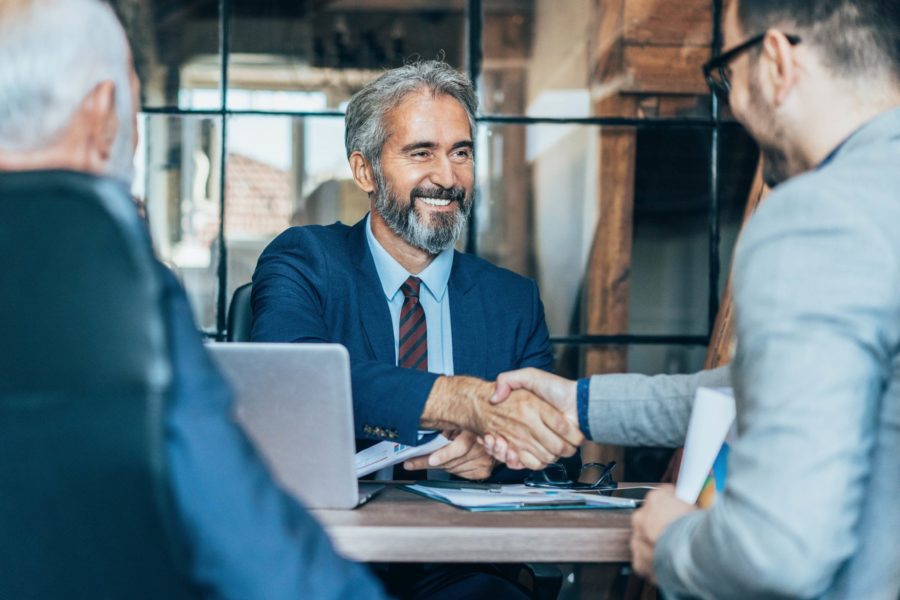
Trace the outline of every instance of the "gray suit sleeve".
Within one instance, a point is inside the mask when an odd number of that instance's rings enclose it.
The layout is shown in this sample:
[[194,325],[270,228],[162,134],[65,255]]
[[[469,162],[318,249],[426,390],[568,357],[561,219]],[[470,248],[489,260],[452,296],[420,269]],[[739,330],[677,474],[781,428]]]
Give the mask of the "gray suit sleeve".
[[589,405],[588,412],[591,439],[598,442],[629,446],[652,446],[675,447],[683,445],[695,391],[699,387],[723,387],[731,385],[729,366],[687,375],[663,375],[649,376],[637,374],[598,375],[591,378],[589,392]]
[[739,347],[732,367],[738,412],[738,439],[731,449],[727,487],[710,510],[690,514],[669,526],[658,542],[653,563],[660,586],[670,597],[737,598],[820,596],[827,589],[839,568],[858,549],[857,528],[875,435],[879,401],[887,377],[891,353],[900,338],[898,297],[900,265],[891,243],[872,222],[866,221],[852,181],[835,195],[833,184],[817,195],[795,182],[778,189],[749,224],[738,249],[734,283]]

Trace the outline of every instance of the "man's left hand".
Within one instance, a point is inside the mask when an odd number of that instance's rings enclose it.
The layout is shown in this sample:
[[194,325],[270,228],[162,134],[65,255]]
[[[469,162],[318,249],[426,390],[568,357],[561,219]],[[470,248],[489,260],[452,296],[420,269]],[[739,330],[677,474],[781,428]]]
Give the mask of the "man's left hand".
[[655,582],[655,575],[653,571],[653,562],[656,542],[670,524],[681,517],[698,509],[694,506],[684,502],[676,497],[674,486],[666,484],[648,494],[642,508],[636,511],[632,517],[632,535],[630,543],[633,569],[639,574]]
[[456,476],[472,480],[481,480],[490,477],[496,462],[476,440],[476,436],[473,432],[464,431],[457,433],[444,432],[445,436],[452,439],[451,443],[429,455],[415,458],[404,462],[405,470],[442,469]]

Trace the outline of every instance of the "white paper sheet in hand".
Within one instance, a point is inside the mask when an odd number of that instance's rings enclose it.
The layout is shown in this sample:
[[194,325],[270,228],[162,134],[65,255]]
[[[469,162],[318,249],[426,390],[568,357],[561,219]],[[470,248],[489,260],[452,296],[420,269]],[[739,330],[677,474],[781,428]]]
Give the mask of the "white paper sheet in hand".
[[702,387],[697,390],[691,414],[684,447],[684,452],[676,486],[676,496],[682,500],[692,504],[696,502],[721,447],[735,420],[736,412],[733,390],[729,388],[708,388]]
[[419,436],[420,445],[409,446],[393,442],[383,441],[357,453],[355,458],[356,474],[358,478],[372,473],[386,467],[395,465],[405,460],[429,454],[449,444],[449,440],[442,435],[434,432],[420,431]]

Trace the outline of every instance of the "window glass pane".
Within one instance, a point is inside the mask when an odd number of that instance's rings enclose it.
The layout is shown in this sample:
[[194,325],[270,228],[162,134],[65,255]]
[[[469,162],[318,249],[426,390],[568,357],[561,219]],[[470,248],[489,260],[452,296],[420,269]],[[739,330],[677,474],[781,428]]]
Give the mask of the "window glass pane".
[[227,296],[229,300],[234,289],[250,280],[260,253],[271,240],[291,225],[330,224],[336,221],[353,224],[368,211],[368,198],[352,181],[343,146],[344,122],[341,117],[319,117],[297,118],[266,115],[262,116],[237,116],[229,119],[225,206],[225,227],[228,256],[228,275]]
[[579,345],[567,343],[553,343],[555,360],[554,369],[557,374],[571,379],[593,375],[585,369],[584,354],[591,349],[607,348],[624,353],[627,372],[651,375],[664,373],[668,374],[695,373],[703,368],[707,347],[699,345],[675,345],[633,344],[626,346],[609,346]]
[[465,0],[439,1],[338,0],[331,2],[299,2],[295,0],[234,0],[229,75],[229,108],[243,108],[245,100],[237,90],[267,90],[271,92],[298,92],[302,94],[258,96],[254,108],[278,110],[339,110],[353,93],[386,69],[403,65],[406,61],[417,58],[430,59],[442,56],[449,63],[460,68],[464,65]]
[[703,368],[706,352],[706,346],[652,345],[636,344],[627,347],[627,364],[628,372],[639,373],[650,375],[661,374],[695,373]]
[[633,232],[630,291],[629,328],[632,334],[707,334],[709,318],[709,152],[710,130],[701,128],[645,128],[637,131]]
[[742,225],[745,209],[752,184],[758,159],[758,147],[741,126],[726,126],[720,132],[721,146],[724,152],[720,154],[720,171],[726,175],[719,183],[720,263],[721,275],[719,283],[719,293],[721,298],[728,280],[738,234]]
[[111,0],[127,31],[134,54],[135,65],[142,83],[142,107],[177,107],[185,109],[215,109],[221,106],[219,89],[221,66],[219,51],[219,0],[168,0],[153,2],[137,2],[125,0]]
[[141,142],[137,158],[135,191],[145,200],[154,246],[159,258],[175,271],[187,290],[199,328],[213,332],[216,326],[217,264],[217,247],[220,223],[219,162],[221,143],[221,122],[219,118],[143,115],[139,121]]
[[[589,333],[581,303],[592,246],[597,256],[610,258],[628,251],[627,228],[631,226],[630,265],[626,264],[629,289],[625,321],[618,330],[603,333],[706,335],[708,324],[709,255],[708,128],[607,128],[579,125],[542,124],[528,125],[491,124],[480,127],[476,157],[480,198],[476,207],[478,252],[487,259],[539,281],[551,335]],[[610,236],[620,232],[624,247],[596,237],[598,230]],[[624,198],[633,194],[633,212],[620,210]],[[725,181],[736,174],[723,172]],[[613,230],[597,229],[599,223]],[[605,217],[615,221],[600,222]]]
[[480,88],[483,114],[512,114],[551,117],[619,116],[624,117],[703,117],[709,114],[708,90],[699,69],[708,58],[712,34],[711,3],[707,0],[686,0],[682,2],[638,2],[610,3],[591,0],[484,0],[482,84]]
[[562,0],[557,2],[486,0],[484,4],[482,84],[480,90],[483,113],[546,116],[585,117],[591,114],[588,80],[587,47],[589,24],[583,17],[591,4],[590,0]]

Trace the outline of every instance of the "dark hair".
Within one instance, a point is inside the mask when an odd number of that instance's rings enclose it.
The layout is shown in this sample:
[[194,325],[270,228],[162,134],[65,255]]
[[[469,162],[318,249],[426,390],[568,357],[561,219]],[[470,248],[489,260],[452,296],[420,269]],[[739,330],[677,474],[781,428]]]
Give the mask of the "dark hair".
[[888,72],[895,81],[900,81],[900,0],[734,0],[738,2],[737,14],[741,27],[747,35],[755,35],[773,27],[784,28],[785,32],[799,34],[805,43],[811,43],[821,50],[824,62],[835,74],[848,77]]

